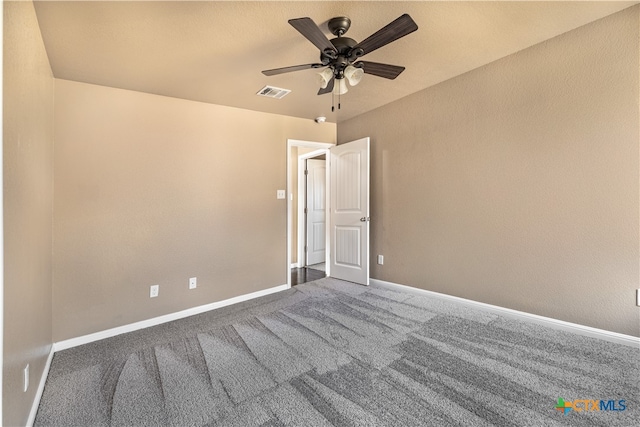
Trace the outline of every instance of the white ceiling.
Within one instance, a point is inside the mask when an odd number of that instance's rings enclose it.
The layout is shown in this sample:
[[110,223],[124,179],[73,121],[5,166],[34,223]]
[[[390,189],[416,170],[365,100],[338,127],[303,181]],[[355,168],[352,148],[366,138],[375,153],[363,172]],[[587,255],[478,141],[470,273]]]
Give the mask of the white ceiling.
[[[37,1],[35,6],[40,27],[54,76],[58,78],[310,119],[323,115],[331,122],[343,121],[633,5],[638,2],[554,2],[360,1],[296,1],[292,2],[258,1],[81,2]],[[311,17],[331,39],[326,22],[334,16],[349,16],[352,24],[347,36],[360,41],[404,13],[409,13],[419,27],[417,31],[366,56],[366,60],[405,66],[406,70],[394,81],[370,75],[341,98],[341,110],[331,114],[331,94],[318,96],[314,69],[268,77],[263,75],[260,70],[318,62],[319,50],[287,23],[290,18]],[[289,89],[293,92],[281,100],[259,97],[255,95],[265,84]]]

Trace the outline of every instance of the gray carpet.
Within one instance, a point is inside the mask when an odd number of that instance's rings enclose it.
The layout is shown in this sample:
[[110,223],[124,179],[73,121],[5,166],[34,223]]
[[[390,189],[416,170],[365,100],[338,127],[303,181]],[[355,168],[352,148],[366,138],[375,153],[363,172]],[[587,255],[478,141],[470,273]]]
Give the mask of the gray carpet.
[[[430,297],[376,287],[365,287],[327,278],[241,304],[56,353],[54,358],[35,422],[35,426],[387,426],[637,426],[640,370],[638,349],[550,329]],[[566,414],[555,409],[558,399],[626,400],[626,411],[570,411]]]

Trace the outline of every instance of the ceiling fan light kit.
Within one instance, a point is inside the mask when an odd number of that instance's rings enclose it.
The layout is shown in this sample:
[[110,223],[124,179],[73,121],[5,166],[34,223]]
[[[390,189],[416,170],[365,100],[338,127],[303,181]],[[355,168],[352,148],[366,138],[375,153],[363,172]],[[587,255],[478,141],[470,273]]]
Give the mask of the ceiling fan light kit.
[[361,80],[364,74],[364,70],[361,68],[357,68],[352,65],[348,65],[344,71],[344,75],[347,80],[351,86],[356,86]]
[[334,86],[334,94],[337,95],[342,95],[348,92],[348,88],[346,82],[344,78],[340,79],[338,79],[338,84]]
[[329,68],[325,68],[324,70],[317,74],[318,75],[318,79],[319,85],[322,89],[326,88],[329,82],[333,77],[333,71]]
[[329,93],[336,95],[345,94],[348,90],[346,80],[352,86],[358,85],[365,73],[389,79],[394,79],[406,68],[399,66],[360,60],[361,57],[417,30],[418,26],[408,14],[404,14],[359,43],[343,35],[350,29],[351,21],[348,17],[338,17],[328,20],[328,28],[335,37],[330,41],[312,19],[307,17],[292,19],[287,22],[320,50],[320,63],[305,64],[261,71],[263,74],[269,76],[308,69],[324,68],[318,75],[317,81],[320,88],[318,95]]

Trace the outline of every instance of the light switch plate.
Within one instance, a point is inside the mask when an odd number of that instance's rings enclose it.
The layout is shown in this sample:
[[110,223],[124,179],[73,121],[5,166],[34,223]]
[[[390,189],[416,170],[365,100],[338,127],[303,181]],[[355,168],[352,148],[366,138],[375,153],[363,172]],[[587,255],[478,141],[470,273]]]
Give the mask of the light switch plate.
[[27,364],[23,371],[23,392],[27,392],[27,391],[29,387],[29,380],[30,382],[29,375],[29,364]]

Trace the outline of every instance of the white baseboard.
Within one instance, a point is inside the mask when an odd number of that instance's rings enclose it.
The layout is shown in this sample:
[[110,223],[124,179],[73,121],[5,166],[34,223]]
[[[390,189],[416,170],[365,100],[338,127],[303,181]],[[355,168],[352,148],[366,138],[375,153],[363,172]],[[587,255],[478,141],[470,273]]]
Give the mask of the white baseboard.
[[52,345],[39,382],[38,388],[35,395],[26,425],[28,427],[34,426],[35,419],[39,406],[49,372],[51,364],[55,350],[53,345]]
[[169,314],[98,332],[54,343],[53,348],[55,352],[100,340],[112,337],[125,333],[134,331],[180,319],[249,300],[274,293],[286,290],[291,287],[287,284],[278,286],[255,292],[200,306]]
[[413,293],[451,301],[467,305],[487,311],[506,316],[536,323],[552,328],[582,335],[632,347],[638,348],[640,345],[640,338],[569,322],[493,305],[462,298],[390,282],[380,280],[371,278],[370,284],[391,289],[401,289]]

